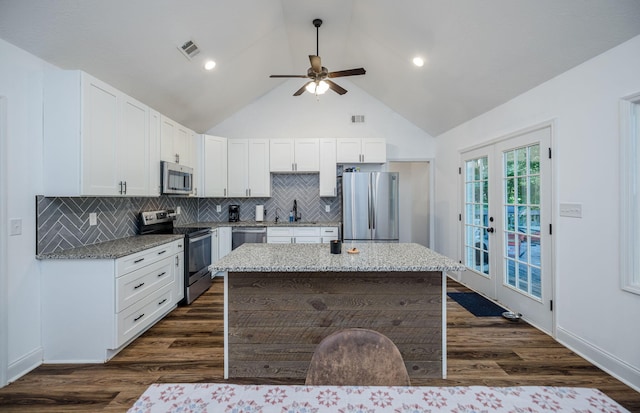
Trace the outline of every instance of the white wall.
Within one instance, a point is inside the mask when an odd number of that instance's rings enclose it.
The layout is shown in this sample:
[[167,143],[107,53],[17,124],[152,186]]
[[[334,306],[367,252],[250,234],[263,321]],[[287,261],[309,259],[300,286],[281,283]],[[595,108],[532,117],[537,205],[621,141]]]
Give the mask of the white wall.
[[[619,238],[618,103],[620,98],[640,91],[640,40],[639,36],[529,91],[505,104],[437,137],[436,192],[436,250],[458,260],[459,224],[457,220],[459,196],[457,168],[461,149],[500,137],[546,121],[554,121],[554,172],[554,224],[556,338],[640,390],[640,330],[637,326],[640,313],[640,296],[625,292],[620,289],[618,246]],[[559,217],[557,205],[561,202],[582,202],[583,219]]]
[[[208,134],[233,138],[286,138],[335,137],[385,137],[387,142],[387,158],[393,160],[419,160],[433,158],[435,151],[435,142],[432,137],[347,80],[342,78],[336,81],[349,92],[341,96],[329,90],[317,99],[306,92],[297,98],[291,95],[303,84],[303,79],[289,80],[239,111],[207,132]],[[351,122],[351,115],[365,115],[365,122],[355,124]]]
[[[8,286],[8,300],[7,304],[8,322],[8,381],[13,380],[40,364],[42,359],[40,300],[40,275],[38,263],[35,259],[35,235],[36,231],[35,212],[35,195],[42,190],[42,81],[45,62],[0,39],[0,95],[6,97],[7,129],[7,192],[7,219],[22,218],[22,234],[7,238],[8,274],[0,274]],[[7,236],[6,230],[0,236]]]

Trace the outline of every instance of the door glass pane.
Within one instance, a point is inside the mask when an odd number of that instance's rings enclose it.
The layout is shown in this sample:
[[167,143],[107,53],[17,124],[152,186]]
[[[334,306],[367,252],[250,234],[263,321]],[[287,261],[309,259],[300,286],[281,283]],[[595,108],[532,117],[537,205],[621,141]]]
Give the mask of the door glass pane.
[[489,239],[487,230],[488,224],[488,192],[489,188],[488,181],[488,157],[483,157],[465,161],[465,204],[464,209],[465,213],[464,224],[465,253],[464,254],[466,266],[486,275],[489,275]]
[[503,153],[504,198],[503,203],[504,218],[505,250],[503,254],[504,264],[505,284],[535,299],[541,299],[542,295],[541,277],[540,199],[540,148],[538,143],[530,146],[507,151]]

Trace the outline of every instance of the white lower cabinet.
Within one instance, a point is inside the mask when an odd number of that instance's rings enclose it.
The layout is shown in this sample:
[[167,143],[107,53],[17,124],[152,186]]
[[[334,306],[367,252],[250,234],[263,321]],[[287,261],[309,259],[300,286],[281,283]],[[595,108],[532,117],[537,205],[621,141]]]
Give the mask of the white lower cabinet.
[[[222,258],[231,252],[232,244],[232,236],[231,227],[221,227],[217,228],[212,228],[212,264],[215,264],[218,260]],[[224,276],[227,272],[216,272],[211,276]]]
[[315,243],[328,242],[330,236],[334,236],[328,234],[326,241],[324,240],[325,236],[323,234],[324,230],[330,230],[331,234],[335,233],[335,238],[330,239],[337,239],[338,227],[267,227],[267,243],[276,243],[287,244],[296,243],[300,244],[305,243]]
[[64,363],[105,362],[172,310],[184,296],[184,240],[177,240],[117,259],[102,259],[48,260],[42,261],[42,304],[44,361],[48,363]]
[[338,227],[323,227],[320,229],[321,233],[321,242],[323,243],[327,243],[333,240],[338,240],[339,236]]

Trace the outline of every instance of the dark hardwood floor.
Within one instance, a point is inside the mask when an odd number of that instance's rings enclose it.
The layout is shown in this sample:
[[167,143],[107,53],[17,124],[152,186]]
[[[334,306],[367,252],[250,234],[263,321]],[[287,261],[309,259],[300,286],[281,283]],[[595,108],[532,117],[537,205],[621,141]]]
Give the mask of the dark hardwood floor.
[[[11,384],[0,390],[0,411],[59,412],[122,412],[127,410],[150,384],[164,382],[223,382],[223,308],[222,281],[217,279],[212,288],[190,306],[178,308],[106,364],[60,365],[43,365]],[[448,316],[448,378],[413,381],[413,385],[443,386],[468,385],[506,386],[523,385],[544,385],[598,388],[632,412],[640,412],[640,394],[597,368],[542,333],[523,322],[513,323],[498,317],[475,317],[449,298],[447,302]],[[276,383],[267,379],[245,379],[232,381],[236,383]],[[468,291],[465,287],[449,279],[448,291]],[[278,380],[277,383],[300,384],[300,381]]]

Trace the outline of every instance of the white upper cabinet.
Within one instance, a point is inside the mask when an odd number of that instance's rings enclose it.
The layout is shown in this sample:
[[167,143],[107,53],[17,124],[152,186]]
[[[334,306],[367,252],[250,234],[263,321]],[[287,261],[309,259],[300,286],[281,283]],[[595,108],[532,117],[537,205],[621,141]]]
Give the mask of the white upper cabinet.
[[227,144],[228,164],[228,173],[227,177],[228,185],[228,197],[271,197],[271,188],[269,162],[269,140],[261,139],[229,139]]
[[249,197],[271,197],[271,182],[269,158],[269,140],[261,139],[249,139],[248,164],[248,181]]
[[294,139],[270,139],[270,168],[271,172],[319,172],[319,139],[308,138]]
[[337,188],[336,184],[337,180],[336,142],[336,139],[332,138],[322,138],[319,142],[319,159],[320,163],[319,174],[319,197],[333,197],[337,196]]
[[161,172],[160,165],[160,142],[161,114],[150,108],[149,117],[149,177],[148,181],[149,195],[154,196],[160,196],[161,192],[161,187],[160,176]]
[[201,149],[199,154],[201,161],[199,169],[202,177],[201,190],[199,195],[203,197],[216,197],[218,198],[227,196],[227,138],[205,135],[201,135]]
[[386,163],[386,141],[382,138],[338,138],[336,151],[337,157],[337,163]]
[[162,115],[161,120],[161,160],[169,162],[176,163],[194,168],[196,166],[194,160],[194,151],[193,132],[167,117]]
[[124,97],[122,104],[122,120],[120,133],[117,134],[118,140],[117,172],[119,176],[118,180],[123,182],[125,195],[139,196],[148,195],[150,190],[149,183],[150,168],[149,161],[150,157],[149,126],[149,108],[143,104],[129,97]]
[[44,194],[50,196],[90,196],[151,195],[149,188],[149,108],[141,103],[103,82],[79,71],[49,70],[45,75],[44,100]]

